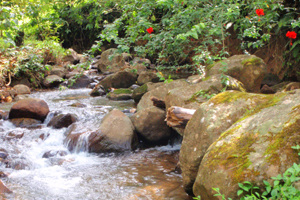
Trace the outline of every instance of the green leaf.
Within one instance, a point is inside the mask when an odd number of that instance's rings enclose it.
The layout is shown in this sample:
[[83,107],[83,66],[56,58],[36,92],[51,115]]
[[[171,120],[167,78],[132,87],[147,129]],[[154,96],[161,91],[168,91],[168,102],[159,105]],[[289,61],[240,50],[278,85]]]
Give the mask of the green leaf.
[[243,192],[243,190],[238,190],[237,195],[240,196]]

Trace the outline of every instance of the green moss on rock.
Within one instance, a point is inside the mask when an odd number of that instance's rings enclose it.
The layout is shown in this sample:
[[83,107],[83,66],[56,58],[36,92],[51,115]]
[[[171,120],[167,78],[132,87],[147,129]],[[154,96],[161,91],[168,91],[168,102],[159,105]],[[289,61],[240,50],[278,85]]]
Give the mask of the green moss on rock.
[[[215,168],[220,168],[224,169],[232,179],[234,184],[244,181],[246,177],[248,178],[253,176],[257,176],[260,172],[248,167],[252,164],[249,158],[250,153],[255,152],[254,148],[250,147],[257,141],[258,135],[259,134],[249,133],[245,133],[240,137],[233,137],[230,142],[226,143],[224,142],[222,145],[218,146],[216,144],[220,139],[214,143],[214,148],[210,151],[208,155],[214,157],[210,159],[209,158],[210,162],[207,167],[217,169]],[[237,130],[241,127],[238,126],[223,133],[221,137],[225,137],[231,135]]]
[[255,65],[258,65],[263,64],[263,60],[260,58],[254,57],[252,58],[246,59],[241,62],[242,65],[253,65],[251,66]]
[[132,90],[128,89],[116,89],[112,91],[114,92],[112,93],[119,94],[132,94]]

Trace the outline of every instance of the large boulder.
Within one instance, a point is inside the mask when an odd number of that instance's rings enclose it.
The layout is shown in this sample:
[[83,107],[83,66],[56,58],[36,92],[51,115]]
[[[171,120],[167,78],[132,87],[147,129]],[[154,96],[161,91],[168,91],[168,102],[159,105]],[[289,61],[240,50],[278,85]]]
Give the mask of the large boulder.
[[19,95],[26,94],[30,94],[30,88],[28,86],[21,84],[17,84],[19,85],[15,85],[13,88],[17,93]]
[[67,127],[77,121],[78,121],[77,115],[76,117],[74,114],[67,113],[69,114],[60,114],[53,117],[47,125],[48,126],[52,126],[53,128],[57,128],[57,129],[65,127]]
[[125,66],[125,61],[122,55],[118,53],[117,54],[117,49],[112,48],[105,51],[101,54],[101,58],[98,63],[97,61],[98,66],[98,70],[102,72],[103,73],[107,72],[114,73],[118,71],[123,67]]
[[110,75],[106,77],[98,83],[101,85],[106,89],[111,88],[128,88],[135,83],[137,79],[137,75],[131,72],[123,71],[121,71]]
[[39,120],[44,121],[46,117],[49,112],[49,108],[46,102],[43,100],[33,98],[30,98],[26,99],[20,100],[11,107],[9,114],[9,119],[18,118],[30,118]]
[[248,181],[257,186],[264,187],[263,180],[274,181],[271,178],[283,173],[295,163],[299,163],[299,153],[290,147],[299,145],[300,119],[300,89],[292,93],[269,95],[274,97],[265,104],[251,110],[249,114],[241,119],[229,128],[210,146],[202,160],[193,188],[193,191],[196,196],[201,195],[203,200],[210,200],[219,199],[214,196],[213,187],[219,188],[222,194],[233,199],[238,199],[237,192],[239,188],[238,183]]
[[161,100],[164,100],[169,91],[175,88],[180,87],[185,87],[189,85],[185,80],[179,79],[180,80],[176,80],[169,83],[165,83],[162,85],[150,91],[143,95],[137,106],[137,111],[144,110],[142,109],[148,108],[153,106],[153,102],[149,99],[153,96]]
[[79,146],[81,145],[77,143],[82,141],[82,137],[86,138],[87,144],[87,150],[90,152],[100,153],[105,152],[121,152],[135,149],[138,144],[138,139],[136,134],[134,131],[134,127],[131,121],[128,116],[127,116],[122,112],[116,109],[114,109],[104,117],[101,123],[99,128],[91,132],[77,133],[81,130],[76,130],[76,126],[70,126],[67,135],[65,142],[67,144],[69,151],[74,151]]
[[172,106],[176,106],[193,109],[198,109],[199,105],[206,101],[213,96],[221,92],[224,88],[232,90],[245,91],[243,84],[237,80],[229,76],[226,76],[226,82],[222,80],[221,75],[214,75],[201,82],[196,84],[192,84],[188,86],[177,88],[170,90],[165,99],[166,107],[167,109]]
[[136,130],[142,137],[144,139],[148,142],[154,144],[159,143],[163,143],[169,139],[171,135],[171,128],[167,126],[166,122],[164,120],[166,115],[165,111],[156,107],[153,106],[139,111],[132,116],[131,117],[132,122]]
[[208,76],[211,76],[215,74],[219,74],[223,73],[237,79],[238,80],[243,83],[245,87],[248,92],[256,92],[256,93],[260,92],[260,89],[261,83],[263,79],[267,73],[267,67],[263,60],[260,58],[253,55],[235,55],[225,60],[219,61],[209,69],[208,74]]
[[157,74],[151,71],[144,71],[140,73],[138,79],[137,78],[137,83],[138,85],[142,85],[148,82],[154,82],[152,83],[159,82],[160,78],[157,75]]
[[273,96],[267,95],[248,93],[236,91],[227,91],[222,93],[221,93],[204,103],[199,107],[190,120],[187,125],[184,132],[182,144],[180,152],[180,159],[184,189],[190,194],[192,194],[192,188],[201,162],[209,146],[218,139],[222,132],[226,131],[229,127],[237,121],[244,115],[250,113],[253,109],[266,104],[269,101],[273,99]]
[[133,92],[132,97],[137,104],[145,93],[160,86],[164,84],[163,82],[156,83],[148,82],[141,86],[134,89]]

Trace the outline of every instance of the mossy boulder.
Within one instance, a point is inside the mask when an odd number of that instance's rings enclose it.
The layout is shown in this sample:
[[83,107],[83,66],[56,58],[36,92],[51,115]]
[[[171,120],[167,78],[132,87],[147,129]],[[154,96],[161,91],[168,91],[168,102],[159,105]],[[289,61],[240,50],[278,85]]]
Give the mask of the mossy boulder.
[[119,72],[109,75],[99,82],[99,84],[103,86],[105,89],[114,88],[128,88],[135,83],[137,79],[137,75],[135,73],[124,71],[119,71]]
[[[214,75],[199,83],[177,88],[170,90],[165,99],[166,109],[170,108],[172,106],[176,106],[193,109],[198,109],[199,105],[206,101],[214,95],[220,93],[225,86],[222,82],[220,75]],[[243,84],[237,80],[231,77],[227,76],[227,82],[228,86],[227,89],[235,90],[244,91]]]
[[144,94],[149,91],[156,88],[157,87],[162,86],[160,85],[165,84],[161,82],[159,83],[155,83],[149,82],[147,83],[146,83],[141,86],[134,89],[133,92],[132,97],[136,103],[138,103]]
[[98,67],[97,65],[98,70],[102,72],[103,73],[107,72],[110,73],[114,73],[118,71],[125,66],[125,61],[122,55],[118,53],[117,54],[117,49],[112,48],[105,51],[101,54],[101,59],[97,63]]
[[181,79],[177,80],[176,80],[169,83],[165,83],[158,87],[152,90],[151,90],[145,94],[143,96],[137,106],[137,111],[139,111],[143,109],[148,108],[153,106],[153,102],[149,99],[153,96],[159,99],[164,100],[169,91],[175,88],[180,87],[184,87],[189,85],[185,80]]
[[263,79],[267,73],[267,67],[263,60],[260,58],[253,55],[235,55],[225,60],[218,62],[214,65],[208,70],[208,76],[211,76],[215,74],[219,74],[223,73],[237,79],[238,80],[243,83],[245,87],[248,92],[257,92],[257,94],[260,90],[261,83]]
[[271,104],[274,97],[271,95],[256,94],[236,91],[227,91],[217,95],[200,106],[189,121],[184,131],[184,135],[180,152],[180,159],[183,181],[184,189],[190,194],[192,194],[192,188],[202,159],[206,152],[206,151],[211,144],[218,139],[222,132],[226,131],[229,127],[241,118],[255,112],[258,112],[261,107],[267,106],[267,104]]
[[127,100],[132,99],[132,90],[128,89],[116,89],[107,94],[107,98],[111,100]]
[[201,195],[201,199],[206,200],[213,200],[218,198],[214,197],[214,192],[211,187],[219,188],[222,194],[233,199],[238,199],[237,192],[239,188],[238,183],[249,181],[254,185],[263,188],[264,186],[263,180],[274,181],[271,178],[283,173],[295,163],[299,163],[299,159],[298,152],[290,148],[300,143],[300,138],[299,134],[300,130],[300,90],[296,90],[291,93],[269,95],[273,98],[258,111],[255,109],[247,116],[241,119],[221,134],[221,136],[208,149],[201,162],[193,188],[193,192],[196,196]]

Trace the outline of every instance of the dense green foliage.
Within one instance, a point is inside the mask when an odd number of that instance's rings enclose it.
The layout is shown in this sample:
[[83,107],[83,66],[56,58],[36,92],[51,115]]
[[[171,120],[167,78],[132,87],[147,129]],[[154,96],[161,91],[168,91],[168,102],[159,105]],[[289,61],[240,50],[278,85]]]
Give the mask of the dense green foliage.
[[[4,41],[9,45],[16,45],[25,31],[25,39],[32,36],[40,40],[59,40],[67,48],[71,47],[80,52],[87,50],[94,44],[90,52],[94,56],[102,47],[107,45],[116,46],[122,52],[128,52],[135,55],[148,58],[157,65],[176,70],[186,67],[190,70],[196,70],[202,74],[205,67],[213,62],[230,56],[228,50],[228,39],[233,32],[240,41],[236,47],[240,52],[251,53],[260,48],[273,42],[278,38],[285,35],[289,30],[298,33],[300,25],[299,12],[300,2],[293,0],[258,0],[254,1],[244,0],[148,0],[71,0],[65,1],[57,0],[53,1],[47,0],[30,1],[20,0],[0,1],[0,28],[1,36],[0,41],[1,47],[8,48],[4,45]],[[296,38],[290,46],[290,39],[286,38],[285,65],[291,68],[294,72],[298,71],[300,43]],[[259,9],[263,9],[264,15],[259,15],[255,12]],[[150,28],[154,29],[150,34],[146,31]]]

